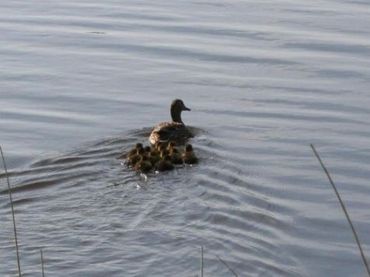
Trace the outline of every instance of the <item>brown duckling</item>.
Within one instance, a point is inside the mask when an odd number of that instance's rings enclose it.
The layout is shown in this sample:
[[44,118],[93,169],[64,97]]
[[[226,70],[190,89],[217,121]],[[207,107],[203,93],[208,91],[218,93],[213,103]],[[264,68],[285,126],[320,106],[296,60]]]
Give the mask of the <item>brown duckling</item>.
[[170,141],[167,146],[166,149],[168,152],[169,152],[175,148],[175,142],[174,141]]
[[170,158],[172,163],[176,165],[184,164],[183,163],[182,156],[176,148],[173,148],[169,153]]
[[193,148],[191,144],[187,144],[185,148],[185,152],[182,154],[182,158],[184,162],[184,163],[189,164],[194,164],[198,163],[198,159],[195,155],[193,151]]
[[138,150],[143,148],[143,147],[142,143],[137,143],[134,148],[131,149],[128,153],[124,153],[119,156],[118,159],[124,159],[134,155],[138,154]]
[[141,143],[137,143],[133,149],[129,151],[128,156],[132,156],[133,155],[138,154],[138,150],[143,149],[143,144]]
[[137,171],[141,171],[143,173],[147,173],[152,170],[153,167],[152,164],[147,156],[141,156],[138,162],[135,164],[134,169]]
[[151,147],[150,146],[146,146],[145,148],[144,146],[144,151],[147,152],[145,153],[149,155],[151,152]]
[[155,166],[158,171],[166,171],[174,169],[174,167],[169,156],[168,155],[165,151],[162,151],[160,155],[160,159],[156,164],[156,166]]
[[150,152],[150,156],[159,156],[160,154],[160,149],[159,151],[155,145],[154,147],[152,147]]
[[157,150],[160,151],[162,147],[166,146],[167,144],[167,142],[164,142],[159,141],[155,142],[155,143],[153,147]]
[[169,153],[168,152],[166,149],[164,149],[160,151],[160,155],[159,155],[161,159],[163,159],[167,156],[168,156]]
[[163,144],[162,144],[158,147],[158,151],[160,152],[165,151],[167,151],[167,143]]
[[127,164],[130,165],[134,166],[140,159],[141,158],[144,156],[145,156],[145,152],[144,148],[139,148],[141,149],[138,149],[136,154],[128,156],[127,160]]

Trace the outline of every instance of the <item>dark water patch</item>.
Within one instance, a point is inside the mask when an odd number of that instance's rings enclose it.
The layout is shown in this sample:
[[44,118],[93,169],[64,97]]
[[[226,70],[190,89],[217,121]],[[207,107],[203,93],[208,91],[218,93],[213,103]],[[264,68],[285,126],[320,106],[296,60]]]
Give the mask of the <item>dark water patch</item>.
[[330,78],[339,78],[337,77],[346,78],[352,78],[369,80],[369,75],[367,74],[363,74],[359,72],[357,71],[359,70],[352,70],[336,69],[338,70],[331,69],[327,69],[323,70],[319,70],[315,73],[323,77]]
[[348,53],[352,55],[354,54],[357,55],[370,55],[370,46],[364,45],[356,45],[352,44],[348,45],[341,44],[343,45],[335,44],[328,44],[330,43],[325,44],[321,42],[319,44],[317,43],[299,43],[295,42],[297,43],[289,43],[284,45],[284,48],[295,48],[304,49],[310,51],[328,52],[335,53]]

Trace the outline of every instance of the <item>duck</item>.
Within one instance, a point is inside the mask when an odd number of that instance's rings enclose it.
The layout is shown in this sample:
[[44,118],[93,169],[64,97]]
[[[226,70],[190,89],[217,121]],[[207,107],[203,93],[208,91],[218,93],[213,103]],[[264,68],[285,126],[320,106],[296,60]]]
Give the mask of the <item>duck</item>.
[[198,159],[195,155],[193,151],[193,148],[191,144],[187,144],[185,147],[185,151],[182,155],[183,162],[187,164],[194,164],[198,163]]
[[176,143],[183,144],[188,139],[193,136],[192,134],[182,121],[181,116],[182,111],[190,111],[190,108],[186,107],[184,103],[181,99],[176,99],[172,101],[170,111],[172,122],[163,122],[154,127],[149,137],[149,142],[153,145],[157,145],[161,142],[176,141]]

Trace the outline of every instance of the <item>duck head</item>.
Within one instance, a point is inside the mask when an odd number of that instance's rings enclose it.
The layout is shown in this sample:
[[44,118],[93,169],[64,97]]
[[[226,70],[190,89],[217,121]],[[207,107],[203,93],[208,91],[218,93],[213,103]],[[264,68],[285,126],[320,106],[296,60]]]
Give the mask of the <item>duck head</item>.
[[173,122],[182,123],[183,123],[181,117],[181,112],[184,111],[190,111],[190,109],[186,107],[182,100],[178,99],[174,99],[171,105],[171,115]]
[[185,152],[192,152],[193,150],[193,148],[191,144],[187,144],[185,147]]

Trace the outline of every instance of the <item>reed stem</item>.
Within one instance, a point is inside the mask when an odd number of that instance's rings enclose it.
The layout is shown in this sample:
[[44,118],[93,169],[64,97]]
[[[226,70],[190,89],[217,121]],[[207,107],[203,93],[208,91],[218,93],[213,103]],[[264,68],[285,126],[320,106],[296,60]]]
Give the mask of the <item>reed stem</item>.
[[44,265],[43,252],[41,248],[40,251],[41,263],[42,273],[42,277],[45,277],[44,269]]
[[204,266],[203,259],[203,246],[201,246],[201,252],[200,267],[200,276],[203,277],[203,270]]
[[343,211],[351,228],[353,234],[358,247],[364,264],[367,271],[368,276],[370,277],[370,270],[365,256],[362,248],[360,242],[359,238],[352,222],[345,206],[344,202],[343,202],[334,182],[332,179],[328,170],[325,166],[320,157],[313,144],[310,145],[312,149],[314,154],[318,160],[320,164],[327,176],[329,181],[332,186],[337,197],[339,201]]
[[1,145],[0,148],[0,150],[2,158],[4,168],[6,176],[8,188],[10,202],[12,215],[13,223],[14,234],[15,240],[16,249],[17,259],[18,273],[19,277],[21,277],[21,270],[20,263],[19,250],[17,236],[16,224],[15,219],[15,215],[13,202],[10,184],[7,168],[5,160],[2,149]]
[[235,277],[238,277],[237,273],[225,262],[227,261],[222,260],[217,254],[216,256],[219,260],[220,261],[228,268],[230,272],[232,272]]

